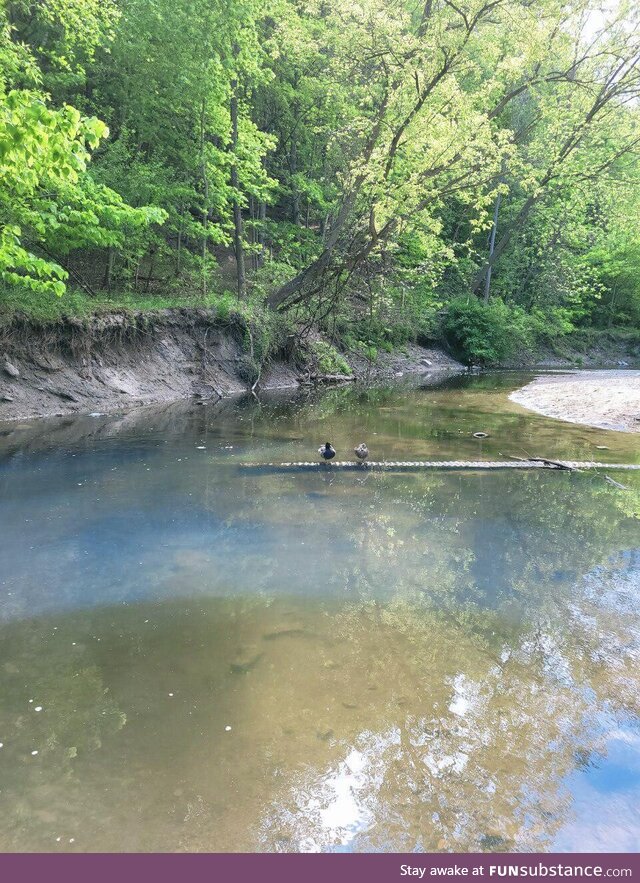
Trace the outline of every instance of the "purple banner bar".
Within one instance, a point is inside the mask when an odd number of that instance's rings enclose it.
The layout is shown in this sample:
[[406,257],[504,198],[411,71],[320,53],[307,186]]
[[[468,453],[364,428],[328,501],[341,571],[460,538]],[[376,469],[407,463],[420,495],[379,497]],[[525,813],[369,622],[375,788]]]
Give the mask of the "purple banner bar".
[[640,881],[640,854],[511,854],[504,854],[202,854],[0,854],[0,879],[18,883],[126,883],[149,880],[153,883],[216,883],[220,881],[267,883],[379,883],[430,881],[442,879],[499,881],[508,878],[539,878],[550,881],[562,877],[586,879],[609,878]]

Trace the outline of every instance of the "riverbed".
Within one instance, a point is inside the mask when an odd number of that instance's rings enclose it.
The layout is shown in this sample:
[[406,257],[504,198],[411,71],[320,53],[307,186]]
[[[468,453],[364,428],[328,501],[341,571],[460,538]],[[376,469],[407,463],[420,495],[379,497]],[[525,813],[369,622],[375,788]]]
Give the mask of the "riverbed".
[[362,851],[367,850],[604,851],[640,849],[640,474],[607,472],[628,489],[605,482],[603,470],[571,474],[550,470],[444,473],[250,471],[240,465],[315,459],[319,443],[330,440],[345,460],[355,444],[366,440],[374,460],[499,459],[511,456],[640,463],[637,436],[553,421],[508,400],[533,375],[502,373],[317,392],[148,408],[122,414],[6,424],[0,428],[0,671],[0,850],[28,851]]

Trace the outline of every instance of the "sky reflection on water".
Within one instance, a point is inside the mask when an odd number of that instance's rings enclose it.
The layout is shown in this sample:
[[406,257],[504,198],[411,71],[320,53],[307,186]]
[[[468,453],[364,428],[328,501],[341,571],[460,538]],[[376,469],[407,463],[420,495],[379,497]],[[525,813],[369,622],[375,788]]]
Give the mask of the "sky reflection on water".
[[[0,515],[2,522],[0,589],[0,802],[0,848],[23,850],[596,850],[640,849],[640,614],[640,480],[625,474],[628,491],[617,490],[595,473],[249,473],[237,464],[310,458],[326,434],[342,452],[365,439],[377,458],[487,458],[527,453],[576,459],[606,458],[611,462],[638,462],[637,437],[566,425],[529,414],[506,399],[518,377],[490,376],[451,380],[439,387],[329,391],[323,395],[197,407],[183,404],[108,418],[77,418],[6,426],[0,437]],[[470,437],[478,428],[491,433],[483,443]]]

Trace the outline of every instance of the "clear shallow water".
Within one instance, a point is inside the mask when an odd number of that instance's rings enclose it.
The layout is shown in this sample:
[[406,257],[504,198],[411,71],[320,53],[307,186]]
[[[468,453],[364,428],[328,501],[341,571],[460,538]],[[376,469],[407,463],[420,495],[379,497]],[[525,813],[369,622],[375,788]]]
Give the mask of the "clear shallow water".
[[[510,374],[453,379],[437,387],[329,391],[322,395],[143,410],[121,417],[79,418],[7,424],[0,438],[0,808],[0,850],[542,850],[640,850],[640,475],[617,475],[631,489],[618,491],[594,473],[284,473],[276,475],[240,470],[238,463],[309,459],[327,437],[345,457],[356,442],[366,440],[375,459],[488,459],[513,454],[640,463],[638,437],[549,421],[508,402],[507,393],[526,379]],[[483,442],[470,437],[477,429],[491,433]]]

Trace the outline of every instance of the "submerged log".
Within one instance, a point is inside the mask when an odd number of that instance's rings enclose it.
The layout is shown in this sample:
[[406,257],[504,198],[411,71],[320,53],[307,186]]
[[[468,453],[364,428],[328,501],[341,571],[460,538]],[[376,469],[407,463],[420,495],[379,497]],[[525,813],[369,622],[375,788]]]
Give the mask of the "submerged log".
[[533,457],[523,458],[512,455],[510,455],[510,459],[516,460],[522,462],[532,463],[537,462],[541,463],[549,467],[569,471],[579,471],[579,468],[572,464],[564,461],[558,461],[540,457]]
[[628,486],[618,482],[613,479],[608,475],[604,475],[605,481],[618,489],[625,490],[629,490]]
[[315,383],[332,383],[355,382],[355,375],[332,374],[310,374],[308,377],[308,381]]
[[285,470],[314,471],[327,471],[336,470],[366,472],[370,470],[381,471],[398,470],[402,471],[449,470],[488,471],[510,469],[540,469],[558,471],[577,471],[585,469],[630,470],[640,470],[640,464],[616,464],[585,461],[564,461],[560,470],[558,463],[540,458],[528,460],[515,458],[505,461],[369,461],[365,463],[348,461],[337,461],[324,462],[306,461],[275,463],[240,463],[239,468],[248,470],[277,472]]

